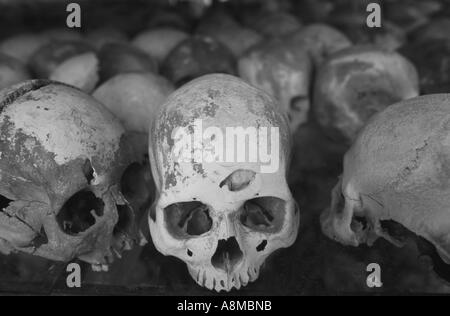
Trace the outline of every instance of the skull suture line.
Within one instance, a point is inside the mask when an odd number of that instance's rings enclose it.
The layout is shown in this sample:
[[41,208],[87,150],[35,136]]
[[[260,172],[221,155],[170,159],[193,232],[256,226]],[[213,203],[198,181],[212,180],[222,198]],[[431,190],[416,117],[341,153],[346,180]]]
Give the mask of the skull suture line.
[[419,97],[397,103],[376,114],[362,130],[352,147],[345,155],[343,176],[333,191],[331,207],[324,212],[321,217],[322,231],[329,237],[345,245],[357,246],[363,243],[372,244],[380,236],[397,245],[401,245],[400,241],[383,225],[392,221],[400,224],[408,230],[432,243],[445,262],[450,263],[450,184],[449,180],[450,166],[450,94],[438,94]]
[[[286,182],[286,175],[290,150],[290,134],[287,120],[271,97],[262,91],[233,76],[220,74],[202,76],[183,86],[170,96],[153,122],[149,152],[153,174],[158,193],[149,218],[150,231],[156,248],[165,255],[172,255],[184,261],[193,279],[200,285],[217,291],[237,289],[258,278],[261,265],[270,254],[277,249],[290,246],[296,239],[299,222],[299,213]],[[262,127],[279,127],[279,167],[274,173],[262,173],[260,162],[206,162],[198,163],[194,160],[188,162],[177,159],[176,142],[172,139],[174,130],[181,127],[193,134],[192,124],[200,119],[205,130],[211,127],[224,134],[227,127],[257,128]],[[205,149],[211,144],[204,140],[193,145]],[[221,133],[209,134],[211,142]],[[256,144],[264,142],[259,134]]]
[[0,92],[0,252],[21,251],[54,260],[63,261],[79,258],[92,264],[93,268],[105,270],[113,258],[113,254],[129,248],[133,240],[123,232],[128,228],[119,219],[127,221],[128,210],[116,187],[125,168],[133,159],[124,153],[125,148],[122,139],[124,129],[115,117],[92,98],[78,90],[62,84],[44,80],[32,80]]

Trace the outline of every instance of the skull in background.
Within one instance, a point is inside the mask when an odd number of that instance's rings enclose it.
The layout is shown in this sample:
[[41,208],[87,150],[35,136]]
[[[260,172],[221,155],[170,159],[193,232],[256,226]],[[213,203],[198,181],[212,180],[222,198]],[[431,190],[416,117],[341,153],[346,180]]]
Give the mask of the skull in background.
[[318,70],[314,85],[314,92],[312,109],[315,118],[327,136],[342,143],[351,144],[359,131],[366,123],[372,115],[399,101],[419,96],[419,85],[417,71],[411,62],[398,53],[370,45],[356,45],[339,51],[328,58]]
[[322,231],[329,237],[345,245],[357,246],[361,244],[372,245],[377,238],[382,237],[397,245],[401,245],[401,241],[392,229],[392,222],[399,224],[408,230],[432,243],[444,261],[450,264],[450,183],[449,179],[450,165],[450,94],[437,94],[419,97],[394,104],[374,116],[361,132],[351,148],[345,155],[343,175],[332,193],[332,205],[321,216]]
[[[271,97],[262,91],[233,76],[221,74],[205,75],[190,82],[173,93],[167,100],[153,122],[149,152],[152,170],[157,190],[157,199],[150,212],[149,223],[151,235],[156,248],[164,254],[177,257],[185,262],[192,277],[199,285],[218,291],[241,287],[258,278],[261,266],[269,255],[277,249],[290,246],[296,239],[299,222],[299,213],[286,181],[286,176],[290,150],[290,135],[287,120]],[[279,162],[278,167],[273,170],[264,169],[261,160],[239,159],[223,159],[222,150],[233,157],[243,154],[242,145],[249,145],[248,155],[252,154],[251,148],[274,153]],[[223,145],[225,136],[230,130],[238,130],[250,132],[248,143],[245,137],[237,141],[241,151],[234,152],[235,145]],[[180,159],[182,150],[188,148],[184,153],[204,154],[213,147],[217,149],[204,156],[204,160],[188,156]],[[176,132],[181,130],[194,139],[193,143],[180,141]],[[258,130],[271,130],[269,149],[266,145],[269,136],[260,133],[251,135],[251,129]],[[197,124],[200,120],[204,132],[202,137]]]
[[134,73],[130,72],[117,75],[108,80],[95,90],[92,96],[106,106],[120,121],[125,128],[127,143],[133,147],[138,159],[126,169],[121,182],[121,192],[132,207],[135,212],[136,223],[142,223],[145,227],[141,231],[149,232],[145,214],[148,210],[154,196],[154,187],[148,156],[149,123],[158,112],[159,107],[163,104],[167,97],[175,89],[167,79],[152,73]]
[[19,251],[59,261],[67,261],[78,258],[92,264],[93,268],[106,270],[116,254],[130,247],[133,242],[129,235],[123,233],[129,223],[129,208],[125,204],[118,190],[118,184],[124,170],[131,160],[125,152],[123,140],[124,129],[116,118],[95,100],[80,91],[65,85],[45,80],[32,80],[0,92],[0,251],[4,253]]
[[269,40],[254,46],[238,60],[238,69],[240,77],[257,87],[265,91],[274,97],[288,116],[291,132],[295,132],[299,126],[307,122],[310,105],[310,98],[309,94],[313,67],[312,61],[306,48],[301,45],[297,45],[281,40]]

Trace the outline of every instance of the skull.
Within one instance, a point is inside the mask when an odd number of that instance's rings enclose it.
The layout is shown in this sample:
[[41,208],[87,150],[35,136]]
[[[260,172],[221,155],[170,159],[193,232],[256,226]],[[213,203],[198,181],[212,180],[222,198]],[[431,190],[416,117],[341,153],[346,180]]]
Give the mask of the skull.
[[166,58],[161,68],[162,74],[178,87],[191,80],[204,75],[212,73],[217,73],[236,74],[235,56],[226,47],[216,40],[210,37],[197,35],[184,40],[173,49]]
[[139,34],[133,39],[132,44],[148,54],[150,56],[158,62],[158,64],[161,64],[169,53],[174,48],[181,42],[186,39],[189,35],[182,31],[176,29],[168,28],[160,28],[156,29],[147,30]]
[[28,33],[20,33],[22,34],[12,36],[7,38],[0,43],[0,52],[20,60],[24,63],[28,63],[29,60],[34,53],[43,45],[49,40],[42,35],[38,34]]
[[450,39],[435,39],[437,40],[430,39],[424,43],[420,42],[416,43],[411,43],[401,48],[401,53],[411,60],[417,69],[419,76],[420,90],[422,94],[428,94],[445,93],[449,91],[450,83],[449,72],[450,74]]
[[264,36],[270,38],[274,38],[289,34],[298,31],[302,26],[301,22],[294,16],[286,12],[271,12],[262,10],[255,15],[249,15],[244,18],[244,24],[248,27],[253,29]]
[[312,62],[306,50],[301,45],[297,46],[287,42],[279,40],[272,40],[255,46],[239,59],[238,66],[240,77],[257,87],[262,89],[270,94],[278,101],[285,112],[289,115],[291,132],[294,132],[299,126],[307,121],[310,102],[309,96],[310,86],[310,81],[312,73]]
[[367,26],[366,18],[367,19],[366,11],[365,13],[362,9],[359,13],[351,12],[347,8],[341,12],[334,12],[332,20],[333,24],[345,33],[354,44],[373,44],[388,50],[394,51],[406,42],[406,32],[394,23],[386,19],[383,20],[383,26],[371,28]]
[[311,56],[316,67],[320,66],[329,56],[343,49],[351,46],[352,44],[348,38],[343,33],[332,27],[322,23],[308,25],[299,31],[286,36],[285,40],[306,47]]
[[422,1],[415,1],[403,0],[401,1],[389,1],[383,4],[383,12],[385,15],[385,19],[392,21],[398,25],[408,33],[412,33],[414,32],[429,22],[437,12],[444,10],[443,3],[434,0]]
[[148,55],[142,50],[127,43],[120,43],[116,42],[114,43],[108,43],[102,46],[102,47],[98,53],[98,57],[100,61],[100,76],[102,83],[118,74],[130,72],[148,72],[157,73],[157,63]]
[[138,218],[142,208],[148,209],[153,197],[154,186],[152,181],[148,157],[148,153],[149,123],[158,111],[159,107],[163,104],[167,97],[174,89],[172,85],[167,79],[152,73],[125,73],[114,76],[104,83],[93,92],[93,97],[102,103],[117,117],[118,117],[126,130],[127,140],[133,147],[140,159],[129,166],[123,176],[121,190],[124,196],[138,214]]
[[450,37],[447,31],[450,26],[450,18],[437,18],[426,25],[418,29],[414,34],[414,42],[423,44],[428,41],[433,40],[439,40],[444,41],[450,39]]
[[116,118],[98,103],[80,91],[65,85],[44,80],[28,81],[1,92],[0,113],[0,252],[19,251],[59,261],[67,261],[76,258],[89,262],[96,268],[107,269],[107,265],[114,259],[113,254],[130,247],[133,241],[121,233],[127,220],[128,209],[116,187],[124,169],[132,160],[126,153],[122,138],[124,130]]
[[91,93],[97,84],[99,79],[98,72],[98,65],[99,63],[97,57],[94,53],[84,53],[86,54],[77,55],[66,60],[56,67],[48,78],[53,81],[58,81],[78,88],[87,93]]
[[349,144],[371,116],[393,103],[419,95],[418,75],[415,68],[409,61],[399,54],[372,46],[355,46],[339,51],[330,57],[319,70],[314,88],[314,103],[313,108],[315,117],[328,136]]
[[[158,193],[149,218],[150,232],[156,248],[164,254],[177,257],[185,262],[192,277],[199,285],[218,291],[241,287],[258,278],[261,266],[269,255],[277,249],[290,246],[296,239],[299,222],[299,213],[286,182],[286,175],[290,150],[290,136],[286,119],[270,97],[262,91],[233,76],[221,74],[214,74],[201,77],[185,85],[173,93],[162,107],[158,116],[154,118],[149,151],[153,175]],[[263,163],[248,159],[234,160],[221,158],[220,150],[210,151],[212,144],[216,143],[233,157],[234,146],[221,147],[218,140],[230,129],[271,128],[279,131],[279,135],[271,132],[270,149],[279,159],[279,167],[275,170],[263,170]],[[194,152],[210,152],[212,156],[203,160],[186,156],[180,160],[180,140],[172,133],[181,130],[190,137],[199,132],[195,124],[199,119],[205,132],[203,140],[194,140]],[[259,135],[247,144],[262,148],[267,136]]]
[[93,47],[83,41],[77,41],[57,40],[55,41],[51,41],[39,48],[32,56],[29,61],[31,69],[38,78],[49,78],[50,74],[63,62],[68,59],[77,55],[78,55],[95,51]]
[[23,81],[30,79],[30,75],[28,71],[26,66],[21,61],[7,55],[0,53],[0,90],[6,88]]
[[204,16],[197,26],[196,30],[196,34],[199,34],[212,37],[216,39],[233,53],[235,57],[239,57],[251,47],[259,42],[264,38],[254,30],[242,26],[224,11],[215,11],[213,10]]
[[397,103],[374,116],[361,132],[350,150],[346,153],[344,161],[344,172],[338,184],[333,191],[331,207],[324,212],[321,217],[322,231],[329,237],[345,245],[357,246],[363,243],[372,244],[380,236],[397,245],[401,244],[387,224],[393,221],[433,244],[445,262],[450,263],[450,216],[449,211],[450,199],[449,168],[450,94],[437,94],[418,97]]
[[93,30],[86,34],[86,38],[88,42],[98,50],[100,50],[105,44],[112,43],[123,43],[127,41],[127,37],[126,34],[117,28],[111,27],[105,26],[107,27],[101,27],[97,29]]

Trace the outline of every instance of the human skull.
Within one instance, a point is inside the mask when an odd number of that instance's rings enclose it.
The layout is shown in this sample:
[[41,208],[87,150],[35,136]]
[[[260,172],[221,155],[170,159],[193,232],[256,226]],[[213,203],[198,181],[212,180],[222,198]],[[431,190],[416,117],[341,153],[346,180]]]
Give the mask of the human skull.
[[343,49],[350,47],[352,44],[350,40],[340,31],[326,24],[317,23],[306,26],[299,31],[288,35],[284,38],[287,42],[291,42],[297,45],[301,45],[307,49],[311,56],[316,67],[318,67],[331,55]]
[[229,49],[238,59],[244,52],[257,43],[261,41],[263,37],[255,31],[241,25],[225,11],[215,11],[213,10],[207,13],[198,24],[194,33],[214,38]]
[[345,155],[343,175],[332,193],[331,207],[324,212],[321,217],[322,231],[329,237],[345,245],[357,246],[361,244],[371,244],[381,236],[397,245],[401,244],[397,238],[391,234],[385,225],[387,221],[393,221],[432,243],[445,262],[450,263],[450,215],[449,211],[450,199],[449,167],[450,163],[450,94],[437,94],[419,97],[394,104],[374,116],[361,132],[352,147]]
[[170,80],[177,88],[191,80],[204,75],[214,73],[222,73],[234,75],[236,72],[236,61],[234,56],[230,50],[218,41],[210,37],[206,36],[197,35],[186,39],[179,43],[168,55],[162,65],[161,69],[161,73]]
[[99,62],[96,55],[91,52],[82,54],[69,58],[56,67],[52,72],[49,77],[50,80],[67,84],[78,88],[87,93],[91,93],[97,85],[99,78],[98,71]]
[[[286,119],[271,97],[258,89],[233,76],[220,74],[202,76],[180,88],[170,96],[153,122],[149,152],[153,175],[158,193],[149,217],[150,232],[156,248],[164,254],[177,257],[185,262],[192,277],[199,285],[218,291],[241,287],[258,278],[261,266],[269,255],[277,249],[290,246],[296,239],[299,222],[299,213],[286,182],[286,177],[290,147],[290,136]],[[219,141],[229,128],[247,129],[271,128],[270,150],[279,158],[278,168],[266,171],[261,160],[256,159],[249,162],[221,158],[220,149],[212,151],[211,147],[215,143],[221,146]],[[205,132],[202,140],[195,138],[193,146],[195,152],[211,153],[211,157],[200,160],[186,156],[180,159],[180,141],[175,132],[182,130],[190,137],[199,132],[195,125],[199,119]],[[268,136],[259,133],[248,145],[263,148]],[[232,157],[234,146],[225,146],[223,151],[230,151]]]
[[0,53],[0,90],[6,88],[23,81],[30,79],[31,77],[27,69],[26,65],[21,62],[21,61],[7,55]]
[[80,40],[76,41],[59,40],[49,41],[49,42],[42,46],[30,57],[29,63],[31,69],[37,78],[44,79],[48,79],[51,73],[63,62],[68,59],[77,55],[94,52],[94,48],[92,47],[86,42]]
[[140,49],[127,43],[122,43],[116,42],[114,43],[108,43],[102,46],[102,47],[98,53],[98,57],[100,62],[100,77],[102,83],[118,74],[132,72],[149,72],[156,73],[158,67],[156,61]]
[[95,29],[91,31],[86,34],[86,40],[93,46],[99,51],[105,44],[112,43],[123,43],[127,41],[127,35],[122,31],[120,29],[109,26],[105,26],[107,27],[102,27]]
[[450,39],[431,39],[424,43],[420,42],[416,43],[410,43],[401,48],[400,52],[412,62],[417,69],[419,77],[420,90],[421,94],[429,94],[446,93],[449,91],[450,83],[450,78],[448,74],[450,73]]
[[113,254],[129,248],[133,242],[125,232],[130,212],[117,187],[123,171],[131,160],[122,138],[124,130],[116,118],[92,98],[78,90],[62,84],[44,80],[31,80],[0,92],[0,251],[4,253],[19,251],[59,261],[67,261],[78,258],[92,264],[93,268],[105,270],[114,258]]
[[[122,192],[126,199],[133,207],[137,214],[145,213],[141,209],[148,210],[151,200],[154,196],[154,188],[148,157],[149,122],[151,121],[158,111],[159,107],[164,103],[167,97],[174,89],[172,85],[167,79],[152,73],[125,73],[114,76],[95,90],[92,96],[103,104],[120,120],[126,131],[127,136],[127,140],[134,149],[139,159],[127,168],[122,179]],[[146,219],[144,219],[144,225],[146,225]]]
[[248,27],[256,31],[264,36],[268,38],[273,38],[278,37],[292,33],[296,32],[301,29],[302,25],[300,21],[293,15],[287,12],[276,12],[262,11],[255,14],[245,16],[243,23]]
[[39,34],[27,33],[22,33],[20,34],[14,35],[3,40],[0,44],[0,52],[20,60],[21,61],[26,64],[34,53],[43,45],[49,40],[44,36]]
[[293,132],[301,125],[307,121],[310,104],[310,100],[309,93],[313,67],[311,59],[306,49],[302,45],[298,45],[279,40],[272,40],[264,42],[253,47],[243,56],[238,60],[238,69],[240,77],[257,87],[267,92],[279,101],[281,107],[288,115],[290,123],[290,129]]
[[165,27],[167,28],[160,28],[147,30],[139,34],[133,39],[132,44],[140,49],[145,52],[160,64],[163,62],[166,57],[178,44],[190,36],[186,33],[176,29]]
[[340,51],[334,54],[322,65],[317,74],[314,89],[313,111],[316,119],[328,136],[344,143],[350,143],[371,116],[398,101],[415,97],[419,94],[419,85],[417,72],[413,64],[400,54],[376,47],[377,46],[355,46]]

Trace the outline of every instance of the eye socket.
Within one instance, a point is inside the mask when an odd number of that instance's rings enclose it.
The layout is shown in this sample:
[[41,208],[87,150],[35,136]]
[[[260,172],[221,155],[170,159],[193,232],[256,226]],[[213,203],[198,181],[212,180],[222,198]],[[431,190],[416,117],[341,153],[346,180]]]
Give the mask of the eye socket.
[[212,226],[212,220],[210,216],[208,207],[203,203],[196,201],[190,202],[183,202],[170,205],[164,209],[165,221],[169,232],[176,238],[185,238],[188,236],[199,236],[209,231]]
[[307,110],[307,105],[308,97],[306,96],[294,96],[290,101],[290,109],[293,111],[298,112],[302,112]]
[[262,232],[275,233],[281,230],[284,220],[286,212],[286,203],[284,200],[274,197],[259,197],[246,201],[241,209],[240,220],[244,226],[256,231]]
[[75,235],[85,231],[95,224],[95,219],[91,212],[95,212],[96,216],[102,216],[104,211],[104,202],[98,198],[90,191],[83,190],[78,192],[67,200],[57,215],[56,219],[60,227],[66,234]]
[[0,195],[0,212],[7,208],[13,200],[11,200],[2,195]]

